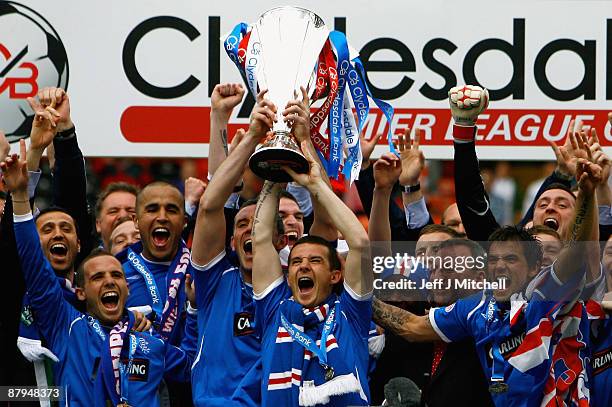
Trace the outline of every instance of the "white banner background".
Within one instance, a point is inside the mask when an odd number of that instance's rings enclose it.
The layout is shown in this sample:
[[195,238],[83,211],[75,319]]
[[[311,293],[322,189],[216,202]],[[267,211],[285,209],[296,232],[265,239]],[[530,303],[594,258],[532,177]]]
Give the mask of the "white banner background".
[[[133,142],[126,140],[120,125],[122,114],[133,106],[187,107],[209,107],[209,16],[220,16],[220,35],[226,34],[238,21],[254,22],[263,11],[284,3],[279,1],[222,2],[145,0],[120,1],[30,0],[21,2],[44,16],[57,31],[66,48],[70,69],[68,92],[82,150],[89,156],[157,156],[198,157],[207,156],[207,143],[171,142],[173,128],[181,125],[172,114],[164,114],[164,110],[130,126],[161,130],[167,142]],[[415,81],[407,91],[389,102],[400,110],[435,109],[436,124],[434,138],[445,138],[449,122],[439,123],[448,103],[444,100],[430,100],[418,91],[426,83],[435,88],[443,87],[444,79],[425,65],[422,55],[424,45],[433,38],[443,38],[453,42],[458,48],[451,54],[438,50],[433,56],[453,71],[459,84],[463,83],[463,64],[467,51],[484,38],[497,38],[513,43],[513,19],[518,18],[525,20],[525,59],[524,100],[515,100],[510,97],[491,103],[490,109],[554,110],[558,116],[563,110],[612,111],[612,101],[606,98],[606,69],[612,72],[612,66],[606,66],[606,48],[612,49],[612,34],[606,39],[607,19],[612,19],[612,3],[607,1],[474,1],[467,3],[437,0],[417,3],[395,0],[373,3],[369,1],[295,1],[291,4],[307,7],[321,16],[332,30],[336,16],[346,18],[346,32],[350,43],[357,50],[376,38],[392,38],[404,44],[414,57],[415,72],[371,72],[368,79],[378,88],[394,88],[405,76]],[[596,92],[594,101],[582,97],[566,102],[553,100],[541,91],[534,78],[534,60],[545,44],[561,38],[571,39],[583,44],[588,39],[596,42],[595,76]],[[172,16],[187,21],[201,33],[192,42],[180,31],[166,28],[157,29],[144,36],[136,49],[135,58],[138,71],[147,82],[164,87],[177,85],[192,75],[200,81],[199,85],[186,95],[171,99],[158,99],[145,95],[132,85],[125,74],[122,59],[124,44],[131,31],[142,22],[155,16]],[[562,50],[551,57],[546,67],[547,77],[558,89],[573,89],[582,79],[585,69],[577,54]],[[483,85],[493,89],[505,86],[512,76],[512,63],[506,55],[498,51],[483,53],[475,64],[476,76]],[[543,143],[517,142],[510,128],[511,146],[480,146],[480,158],[499,159],[553,159],[552,151]],[[220,77],[222,82],[241,82],[239,74],[220,45]],[[424,148],[427,158],[452,158],[452,147],[433,142]],[[208,133],[208,114],[206,109],[197,110],[189,127],[200,127],[201,134]],[[378,50],[370,57],[371,61],[400,61],[400,55],[392,50]],[[394,121],[395,133],[401,133],[407,124],[413,124],[414,117],[400,111]],[[608,145],[612,145],[609,125],[605,128],[600,115],[597,124],[600,135],[605,131]],[[21,27],[0,27],[0,32],[19,36]],[[246,119],[237,119],[235,110],[231,124],[247,124]],[[372,122],[367,128],[368,136],[377,130]],[[387,148],[381,144],[376,151],[377,156]],[[0,55],[0,72],[6,63]],[[564,119],[560,115],[555,123],[560,126]],[[0,37],[0,44],[8,41]],[[7,91],[0,98],[7,98]]]

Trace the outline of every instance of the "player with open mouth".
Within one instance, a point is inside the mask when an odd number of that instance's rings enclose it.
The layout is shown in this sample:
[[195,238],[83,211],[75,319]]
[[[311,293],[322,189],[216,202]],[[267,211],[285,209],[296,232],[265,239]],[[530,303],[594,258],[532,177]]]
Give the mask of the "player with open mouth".
[[[95,250],[81,262],[75,277],[77,298],[85,303],[86,313],[81,313],[65,299],[50,262],[43,254],[43,246],[49,249],[52,258],[63,261],[70,251],[61,234],[55,231],[48,215],[40,220],[43,236],[39,238],[30,207],[27,188],[28,178],[25,160],[13,155],[0,164],[8,188],[13,192],[15,237],[32,309],[37,316],[37,326],[46,344],[57,358],[55,383],[63,388],[61,399],[67,405],[97,405],[103,403],[138,405],[159,405],[158,388],[163,377],[181,381],[189,381],[191,358],[183,351],[166,343],[148,332],[151,324],[142,314],[129,312],[125,307],[129,291],[121,263],[109,253],[99,249]],[[69,236],[72,231],[60,221],[56,226]],[[21,140],[21,158],[26,156],[25,141]],[[140,375],[134,374],[130,367],[138,363]]]

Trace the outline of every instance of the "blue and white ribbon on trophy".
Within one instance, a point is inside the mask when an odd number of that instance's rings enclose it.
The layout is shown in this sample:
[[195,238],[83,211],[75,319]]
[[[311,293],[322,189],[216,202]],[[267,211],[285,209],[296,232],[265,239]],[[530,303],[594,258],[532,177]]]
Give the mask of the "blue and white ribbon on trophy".
[[[358,56],[351,60],[346,35],[339,31],[331,31],[329,35],[329,40],[335,50],[336,68],[338,75],[338,90],[328,114],[328,135],[329,155],[321,151],[320,143],[314,143],[328,175],[333,178],[338,179],[340,171],[351,184],[358,177],[361,168],[362,154],[359,135],[363,129],[370,110],[368,96],[381,109],[388,123],[387,139],[391,153],[398,154],[393,144],[391,124],[394,111],[391,105],[373,96],[367,84],[364,67]],[[235,64],[252,94],[256,96],[259,88],[264,88],[266,84],[258,83],[257,71],[261,62],[260,54],[261,46],[254,30],[245,23],[238,23],[224,40],[224,47],[229,57]],[[353,113],[353,106],[356,112],[357,123]]]

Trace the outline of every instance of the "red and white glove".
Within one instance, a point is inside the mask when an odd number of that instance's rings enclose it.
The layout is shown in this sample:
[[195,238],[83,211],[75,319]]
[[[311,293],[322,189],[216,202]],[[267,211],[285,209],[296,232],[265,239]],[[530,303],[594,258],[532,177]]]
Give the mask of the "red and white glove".
[[479,114],[487,108],[489,99],[488,91],[478,86],[469,85],[465,85],[460,87],[453,87],[449,92],[449,100],[452,116],[456,124],[460,126],[474,126]]

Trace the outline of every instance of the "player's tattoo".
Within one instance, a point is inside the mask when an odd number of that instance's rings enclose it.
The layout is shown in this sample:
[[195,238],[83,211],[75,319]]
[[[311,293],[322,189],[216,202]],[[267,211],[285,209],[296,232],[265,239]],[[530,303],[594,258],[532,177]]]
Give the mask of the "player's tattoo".
[[577,242],[579,232],[581,229],[584,221],[592,198],[587,196],[583,198],[581,206],[576,209],[576,213],[574,221],[571,232],[570,241],[572,243]]
[[374,322],[386,329],[387,329],[395,333],[399,333],[406,330],[406,324],[409,318],[409,313],[401,309],[385,303],[374,297],[372,305],[373,311],[373,318]]
[[261,208],[265,205],[266,201],[271,194],[274,187],[274,183],[270,181],[266,181],[262,189],[258,203],[256,207],[251,235],[253,237],[255,236],[257,227],[256,226],[260,224],[260,214]]
[[228,154],[228,148],[227,131],[226,129],[222,129],[220,132],[221,139],[224,150],[226,157]]

